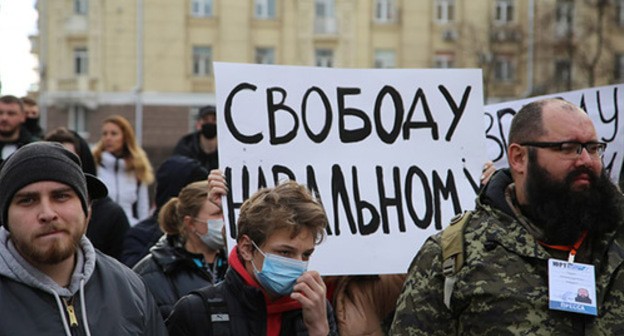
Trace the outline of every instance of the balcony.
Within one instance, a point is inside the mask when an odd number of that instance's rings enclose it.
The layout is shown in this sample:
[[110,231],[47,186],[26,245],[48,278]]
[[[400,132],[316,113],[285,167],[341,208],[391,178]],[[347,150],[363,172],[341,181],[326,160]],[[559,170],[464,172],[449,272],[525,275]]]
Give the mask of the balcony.
[[97,84],[97,80],[86,76],[77,76],[79,77],[66,78],[58,80],[58,87],[57,85],[59,91],[78,91],[80,92],[95,91]]
[[314,33],[317,35],[332,36],[337,36],[338,34],[337,20],[336,17],[315,17]]
[[493,28],[490,34],[490,38],[491,42],[498,43],[508,43],[521,42],[523,38],[523,34],[522,30],[518,27],[507,27],[503,28]]
[[83,15],[72,15],[65,21],[64,30],[67,36],[74,37],[86,37],[89,28],[87,16]]

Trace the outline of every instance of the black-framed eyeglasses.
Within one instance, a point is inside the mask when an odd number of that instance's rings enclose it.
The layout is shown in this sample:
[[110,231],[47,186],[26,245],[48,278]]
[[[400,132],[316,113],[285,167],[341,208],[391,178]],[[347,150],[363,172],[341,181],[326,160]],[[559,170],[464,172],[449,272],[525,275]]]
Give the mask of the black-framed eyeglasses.
[[523,146],[529,146],[541,148],[549,148],[554,150],[561,154],[565,158],[576,159],[581,155],[583,148],[587,151],[589,155],[598,158],[602,158],[606,149],[607,144],[603,142],[587,142],[585,143],[569,141],[565,141],[563,142],[524,142],[519,144]]

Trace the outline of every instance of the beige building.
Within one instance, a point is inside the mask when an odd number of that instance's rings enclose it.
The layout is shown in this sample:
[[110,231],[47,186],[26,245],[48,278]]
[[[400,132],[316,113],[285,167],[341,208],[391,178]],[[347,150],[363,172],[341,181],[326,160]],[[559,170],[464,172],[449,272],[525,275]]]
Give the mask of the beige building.
[[98,140],[101,120],[111,113],[122,114],[134,123],[143,145],[156,167],[165,158],[182,135],[192,130],[194,114],[199,106],[215,103],[212,61],[359,68],[414,68],[479,67],[483,69],[485,94],[488,102],[515,99],[534,95],[622,82],[624,78],[624,0],[597,1],[592,6],[581,0],[229,0],[38,0],[39,34],[33,38],[33,52],[39,56],[41,78],[39,95],[47,129],[65,125],[80,132],[92,143]]

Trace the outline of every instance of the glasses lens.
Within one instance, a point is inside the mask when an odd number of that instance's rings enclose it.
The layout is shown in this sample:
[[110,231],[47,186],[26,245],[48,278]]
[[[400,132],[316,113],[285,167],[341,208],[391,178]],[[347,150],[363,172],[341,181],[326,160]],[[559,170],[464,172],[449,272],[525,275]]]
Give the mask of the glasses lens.
[[601,143],[590,143],[583,145],[586,149],[589,154],[596,157],[602,157],[604,152],[605,146],[605,144]]
[[562,155],[569,157],[575,157],[579,154],[580,154],[583,147],[583,145],[578,143],[561,143],[561,144],[559,149]]

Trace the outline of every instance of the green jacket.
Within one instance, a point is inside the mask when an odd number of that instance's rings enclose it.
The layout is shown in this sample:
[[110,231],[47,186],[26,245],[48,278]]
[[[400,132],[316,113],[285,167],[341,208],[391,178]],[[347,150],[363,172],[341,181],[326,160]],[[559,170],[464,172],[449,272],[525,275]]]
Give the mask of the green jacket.
[[396,315],[391,328],[390,335],[624,335],[624,226],[620,225],[617,230],[592,243],[592,263],[595,267],[598,317],[552,310],[548,309],[548,259],[552,257],[515,218],[507,212],[484,203],[481,197],[477,202],[477,209],[466,225],[465,236],[465,263],[457,275],[449,310],[443,303],[444,282],[445,278],[442,272],[440,233],[429,238],[412,262],[402,293],[398,299]]

